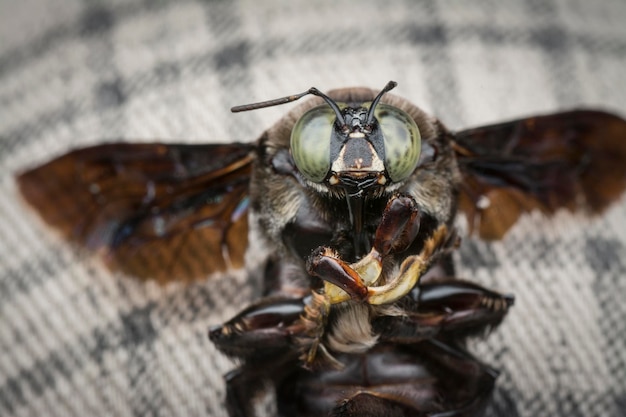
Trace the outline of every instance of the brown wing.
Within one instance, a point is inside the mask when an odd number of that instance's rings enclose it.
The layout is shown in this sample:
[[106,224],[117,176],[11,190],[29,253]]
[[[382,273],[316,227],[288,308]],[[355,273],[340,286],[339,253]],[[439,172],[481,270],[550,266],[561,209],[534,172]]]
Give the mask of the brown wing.
[[549,214],[560,208],[575,209],[585,209],[593,213],[601,212],[622,193],[626,185],[626,121],[611,114],[595,111],[572,111],[550,115],[533,117],[464,131],[457,133],[454,145],[463,179],[459,200],[459,207],[467,216],[471,228],[487,239],[500,239],[517,220],[522,213],[534,209],[539,209]]
[[151,278],[163,283],[173,280],[201,279],[211,273],[241,266],[247,243],[248,188],[251,169],[253,144],[182,145],[117,143],[90,147],[73,151],[48,163],[18,176],[17,181],[22,194],[47,223],[59,229],[66,238],[88,249],[103,250],[109,266],[141,278]]

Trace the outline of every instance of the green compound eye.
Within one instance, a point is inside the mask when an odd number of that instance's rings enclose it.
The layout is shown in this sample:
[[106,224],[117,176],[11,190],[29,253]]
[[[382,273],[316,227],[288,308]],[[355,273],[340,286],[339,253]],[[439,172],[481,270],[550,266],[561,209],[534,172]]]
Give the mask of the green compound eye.
[[336,117],[335,112],[328,106],[321,106],[312,109],[305,113],[296,123],[292,131],[291,138],[291,152],[296,166],[302,175],[309,180],[316,183],[321,183],[327,175],[331,165],[330,156],[330,143]]
[[381,103],[376,108],[374,112],[383,136],[385,155],[384,161],[387,172],[392,181],[397,182],[401,181],[409,177],[413,172],[418,164],[421,151],[421,136],[418,128],[414,120],[405,112],[395,107]]

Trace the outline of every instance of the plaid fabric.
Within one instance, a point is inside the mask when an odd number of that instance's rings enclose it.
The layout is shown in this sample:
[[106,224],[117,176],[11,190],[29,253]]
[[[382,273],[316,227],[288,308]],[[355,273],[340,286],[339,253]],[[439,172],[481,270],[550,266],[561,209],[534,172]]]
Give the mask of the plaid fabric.
[[[555,0],[391,1],[329,2],[293,1],[91,1],[64,0],[11,2],[0,1],[0,383],[0,415],[23,416],[113,415],[120,416],[188,415],[224,416],[222,374],[233,367],[208,341],[207,328],[230,317],[255,297],[255,286],[239,273],[188,286],[172,285],[164,288],[110,274],[97,257],[77,253],[28,211],[16,191],[13,174],[73,148],[114,139],[138,141],[218,142],[255,139],[288,109],[288,105],[234,116],[229,106],[296,93],[314,85],[323,90],[348,86],[382,87],[390,78],[399,82],[396,92],[437,116],[454,129],[577,107],[599,107],[626,115],[626,3],[622,0]],[[525,216],[503,241],[491,244],[467,238],[457,256],[459,275],[517,296],[516,305],[503,325],[485,341],[475,341],[473,351],[502,371],[488,416],[625,416],[626,410],[626,201],[624,197],[600,219],[561,213],[549,221],[536,214]]]

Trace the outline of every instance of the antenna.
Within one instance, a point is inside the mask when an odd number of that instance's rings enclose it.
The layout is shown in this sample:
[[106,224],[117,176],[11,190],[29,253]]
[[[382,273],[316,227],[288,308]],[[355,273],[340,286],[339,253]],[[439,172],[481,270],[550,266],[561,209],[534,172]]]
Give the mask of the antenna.
[[230,109],[233,113],[254,110],[274,106],[285,104],[298,100],[303,97],[310,94],[320,97],[325,100],[335,113],[337,122],[342,129],[345,125],[341,111],[335,101],[314,87],[311,87],[310,89],[302,93],[271,100],[248,104],[235,106]]
[[374,118],[374,113],[375,109],[383,95],[397,86],[397,82],[393,81],[389,81],[379,94],[375,98],[371,105],[367,115],[365,126],[371,126],[373,122]]

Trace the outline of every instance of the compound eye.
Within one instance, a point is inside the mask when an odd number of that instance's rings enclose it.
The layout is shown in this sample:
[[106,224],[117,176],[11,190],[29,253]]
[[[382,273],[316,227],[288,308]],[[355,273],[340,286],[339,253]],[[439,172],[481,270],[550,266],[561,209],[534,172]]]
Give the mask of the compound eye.
[[401,181],[409,177],[417,167],[419,161],[421,150],[421,136],[418,128],[414,120],[405,112],[395,107],[381,103],[376,108],[374,112],[383,136],[385,155],[384,161],[387,172],[392,181],[397,182]]
[[316,183],[321,183],[327,175],[331,165],[330,156],[330,145],[336,117],[334,112],[329,106],[321,106],[312,109],[305,113],[296,123],[292,131],[290,147],[293,158],[297,168],[304,177],[309,180]]

